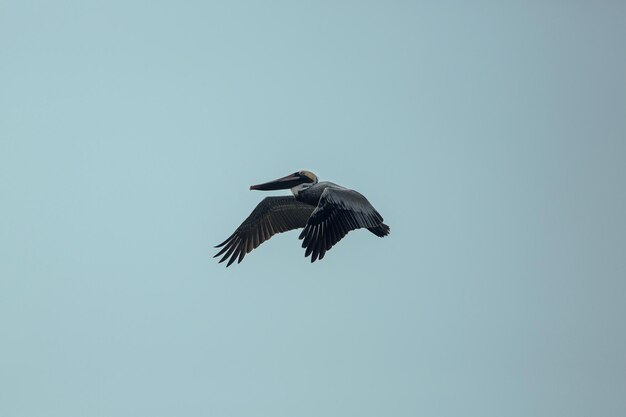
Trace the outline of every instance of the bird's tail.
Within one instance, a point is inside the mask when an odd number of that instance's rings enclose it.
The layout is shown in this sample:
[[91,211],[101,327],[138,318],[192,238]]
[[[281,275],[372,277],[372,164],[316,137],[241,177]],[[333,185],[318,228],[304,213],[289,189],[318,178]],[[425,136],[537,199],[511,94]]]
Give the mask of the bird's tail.
[[384,237],[388,235],[390,231],[390,227],[384,223],[380,223],[380,224],[374,227],[368,227],[367,229],[371,232],[377,236],[382,237]]

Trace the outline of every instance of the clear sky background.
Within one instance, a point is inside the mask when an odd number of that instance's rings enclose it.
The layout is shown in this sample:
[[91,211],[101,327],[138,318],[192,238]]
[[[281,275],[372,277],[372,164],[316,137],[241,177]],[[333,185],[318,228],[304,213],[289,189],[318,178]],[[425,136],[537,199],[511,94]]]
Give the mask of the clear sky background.
[[[300,2],[112,1],[2,1],[0,14],[0,416],[153,416],[613,416],[626,415],[626,4],[618,1],[467,2],[349,1]],[[364,193],[392,228],[385,240],[362,231],[351,233],[315,265],[304,258],[296,232],[276,236],[230,269],[212,259],[214,245],[227,238],[265,195],[248,187],[302,169]]]

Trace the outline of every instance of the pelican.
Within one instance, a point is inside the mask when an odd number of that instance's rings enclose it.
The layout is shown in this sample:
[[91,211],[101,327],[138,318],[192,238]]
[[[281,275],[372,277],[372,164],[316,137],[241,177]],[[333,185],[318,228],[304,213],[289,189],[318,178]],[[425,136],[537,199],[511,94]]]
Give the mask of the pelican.
[[276,234],[304,227],[299,237],[305,250],[305,257],[311,256],[311,262],[323,259],[325,254],[350,231],[365,228],[378,237],[388,236],[390,228],[383,221],[383,217],[378,213],[365,197],[359,193],[330,182],[318,182],[317,176],[309,171],[303,170],[269,182],[250,186],[250,190],[270,191],[290,188],[293,196],[265,197],[228,239],[214,247],[222,248],[214,257],[222,256],[220,263],[228,259],[227,268],[236,260],[240,263],[244,259],[245,255]]

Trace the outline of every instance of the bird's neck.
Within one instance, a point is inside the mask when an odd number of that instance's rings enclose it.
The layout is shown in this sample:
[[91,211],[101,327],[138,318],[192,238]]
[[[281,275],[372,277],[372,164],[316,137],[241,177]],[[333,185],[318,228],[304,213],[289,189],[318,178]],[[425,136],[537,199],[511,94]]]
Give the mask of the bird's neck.
[[291,190],[294,196],[297,197],[299,193],[307,189],[313,185],[315,184],[311,183],[303,183],[291,188]]

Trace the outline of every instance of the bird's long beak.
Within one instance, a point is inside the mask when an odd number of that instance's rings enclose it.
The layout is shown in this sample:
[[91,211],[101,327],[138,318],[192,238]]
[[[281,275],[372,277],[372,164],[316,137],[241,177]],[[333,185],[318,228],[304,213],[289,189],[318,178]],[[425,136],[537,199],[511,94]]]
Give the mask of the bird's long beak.
[[292,174],[269,182],[250,186],[250,190],[257,190],[266,191],[284,189],[288,189],[296,186],[305,182],[305,179],[296,174]]

